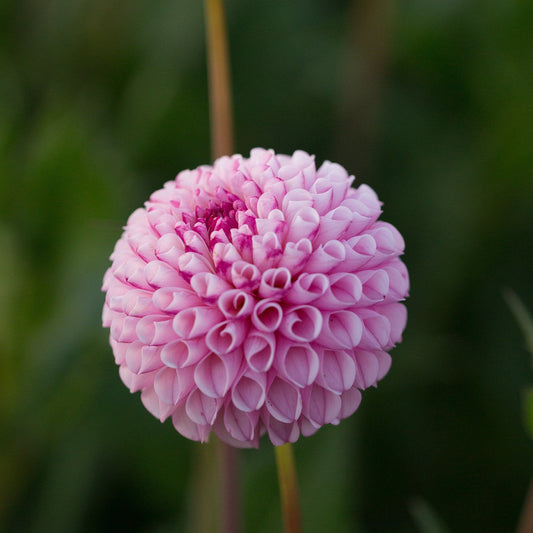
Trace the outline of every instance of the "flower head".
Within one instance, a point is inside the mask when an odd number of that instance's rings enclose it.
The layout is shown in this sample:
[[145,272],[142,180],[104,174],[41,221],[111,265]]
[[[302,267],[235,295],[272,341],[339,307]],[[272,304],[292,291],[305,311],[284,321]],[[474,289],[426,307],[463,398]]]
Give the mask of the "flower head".
[[391,359],[387,352],[399,341],[406,323],[406,308],[399,302],[407,296],[409,284],[406,266],[399,258],[405,246],[402,237],[392,225],[378,220],[382,206],[370,186],[351,187],[354,178],[340,165],[327,161],[316,170],[314,158],[301,150],[289,156],[257,148],[246,158],[239,155],[219,158],[213,165],[181,172],[130,217],[111,257],[113,263],[104,276],[105,301],[102,324],[110,329],[110,341],[122,379],[131,392],[140,391],[145,408],[162,421],[170,416],[177,431],[189,439],[205,441],[213,430],[222,440],[239,447],[256,446],[265,431],[275,446],[315,433],[324,424],[336,424],[358,409],[362,390],[377,383],[389,370]]

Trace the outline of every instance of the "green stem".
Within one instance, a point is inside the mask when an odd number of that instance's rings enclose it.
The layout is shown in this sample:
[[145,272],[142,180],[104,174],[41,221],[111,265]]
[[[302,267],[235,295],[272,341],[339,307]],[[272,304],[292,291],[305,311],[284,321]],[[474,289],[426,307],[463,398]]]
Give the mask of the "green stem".
[[299,493],[293,452],[290,442],[281,446],[275,447],[281,501],[285,533],[302,533],[299,500]]
[[228,43],[223,0],[205,0],[206,30],[209,88],[212,154],[214,159],[224,155],[230,155],[234,152],[233,143],[233,130],[232,107]]

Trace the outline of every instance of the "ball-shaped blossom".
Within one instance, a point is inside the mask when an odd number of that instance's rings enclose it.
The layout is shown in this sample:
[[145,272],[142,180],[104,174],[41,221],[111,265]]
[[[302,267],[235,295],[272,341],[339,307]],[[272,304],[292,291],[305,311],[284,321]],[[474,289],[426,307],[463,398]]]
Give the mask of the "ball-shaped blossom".
[[388,371],[392,360],[387,352],[399,341],[406,323],[406,308],[399,302],[408,295],[408,271],[399,257],[405,248],[401,234],[390,224],[378,220],[382,206],[373,190],[365,184],[352,189],[353,178],[338,164],[326,161],[316,170],[314,158],[301,150],[289,156],[257,148],[246,158],[239,155],[219,158],[213,165],[181,172],[131,215],[111,257],[113,263],[104,276],[105,301],[102,324],[110,329],[110,341],[122,380],[132,392],[140,391],[145,408],[162,421],[170,416],[177,431],[191,440],[206,441],[212,431],[223,440],[238,447],[258,446],[260,436],[266,432],[274,445],[297,441],[300,435],[309,436],[326,423],[336,424],[359,408],[362,390],[377,383]]

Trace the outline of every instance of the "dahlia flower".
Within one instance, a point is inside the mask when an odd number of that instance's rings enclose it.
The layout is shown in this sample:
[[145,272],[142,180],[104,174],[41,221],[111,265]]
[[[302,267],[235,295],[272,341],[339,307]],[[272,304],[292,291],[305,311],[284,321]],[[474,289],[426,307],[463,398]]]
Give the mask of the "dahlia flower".
[[191,440],[206,441],[212,431],[225,442],[240,447],[258,446],[260,436],[266,432],[275,446],[312,434],[325,424],[335,424],[354,413],[361,401],[361,391],[376,384],[390,369],[389,351],[400,339],[406,323],[406,308],[399,302],[407,296],[409,284],[407,269],[399,257],[405,248],[401,234],[390,224],[378,220],[382,206],[373,190],[364,184],[352,189],[353,178],[338,164],[326,161],[316,170],[314,157],[300,150],[289,156],[257,148],[246,159],[240,155],[219,158],[213,165],[181,172],[132,214],[111,256],[112,264],[104,276],[105,301],[102,324],[110,329],[110,341],[122,380],[131,392],[141,391],[141,399],[147,410],[162,421],[170,417],[177,431]]

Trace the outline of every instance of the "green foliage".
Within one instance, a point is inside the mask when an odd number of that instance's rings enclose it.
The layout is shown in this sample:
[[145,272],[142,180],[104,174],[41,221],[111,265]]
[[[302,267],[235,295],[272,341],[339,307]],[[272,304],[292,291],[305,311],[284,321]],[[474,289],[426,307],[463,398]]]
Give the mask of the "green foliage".
[[425,500],[418,499],[411,502],[410,510],[417,525],[419,533],[446,533],[448,531],[437,516],[435,512]]
[[[367,391],[357,415],[337,427],[326,428],[295,446],[307,532],[340,531],[414,531],[409,501],[430,501],[450,531],[494,533],[514,528],[533,464],[530,444],[521,426],[522,406],[519,391],[532,382],[521,336],[500,297],[502,286],[512,286],[528,306],[533,300],[531,277],[533,230],[532,66],[533,4],[526,0],[501,2],[417,0],[399,3],[387,14],[388,1],[329,1],[228,1],[238,152],[260,145],[288,153],[299,148],[342,163],[377,191],[384,204],[384,219],[394,223],[405,237],[412,288],[405,342],[394,350],[392,371],[376,390]],[[7,532],[180,531],[186,523],[194,445],[179,437],[168,422],[161,426],[121,384],[100,320],[103,297],[99,290],[112,248],[129,213],[180,170],[210,161],[201,1],[7,0],[0,5],[0,529]],[[258,451],[242,452],[246,531],[279,531],[281,527],[273,452],[266,444]],[[415,513],[418,526],[435,518],[423,504]],[[494,486],[506,488],[494,506]]]

